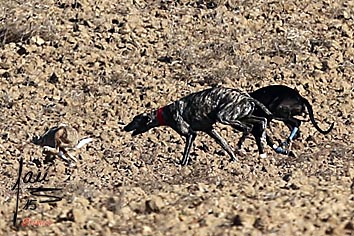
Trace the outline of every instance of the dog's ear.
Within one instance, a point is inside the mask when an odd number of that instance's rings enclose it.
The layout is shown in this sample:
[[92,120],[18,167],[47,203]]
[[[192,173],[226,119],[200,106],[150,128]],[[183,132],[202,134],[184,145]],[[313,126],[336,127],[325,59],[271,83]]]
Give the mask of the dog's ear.
[[148,112],[149,122],[150,123],[154,122],[158,122],[157,119],[157,113],[155,109],[153,112],[152,110],[149,114]]
[[149,111],[151,112],[146,112],[142,113],[139,117],[140,122],[144,124],[148,127],[150,128],[154,127],[158,125],[158,122],[156,116],[156,111]]
[[149,122],[153,119],[152,112],[149,111],[145,112],[144,112],[134,118],[139,119],[145,122],[145,123],[148,122]]
[[145,121],[146,119],[146,123],[150,123],[152,121],[152,117],[150,113],[145,113],[144,116]]
[[136,115],[133,119],[133,123],[134,121],[137,122],[146,122],[147,120],[147,116],[149,116],[145,113],[140,113],[142,114]]

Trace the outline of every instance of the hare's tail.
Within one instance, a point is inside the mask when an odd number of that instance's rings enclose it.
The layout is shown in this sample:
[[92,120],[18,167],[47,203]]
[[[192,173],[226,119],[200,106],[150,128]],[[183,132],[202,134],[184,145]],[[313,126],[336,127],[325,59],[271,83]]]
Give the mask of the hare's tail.
[[82,139],[81,139],[75,147],[75,149],[78,149],[91,142],[92,140],[93,142],[93,138],[84,138]]

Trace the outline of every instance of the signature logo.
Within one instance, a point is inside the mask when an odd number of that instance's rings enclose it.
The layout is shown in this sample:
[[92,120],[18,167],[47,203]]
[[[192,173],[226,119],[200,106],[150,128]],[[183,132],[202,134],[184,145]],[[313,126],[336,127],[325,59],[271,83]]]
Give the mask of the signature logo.
[[[43,173],[40,171],[36,173],[32,171],[28,171],[24,173],[22,178],[23,166],[23,160],[22,156],[19,160],[19,167],[17,180],[15,184],[12,188],[12,190],[17,190],[16,203],[16,207],[13,218],[13,225],[16,226],[19,206],[20,192],[20,188],[21,184],[33,184],[38,183],[43,184],[39,187],[27,187],[32,197],[28,199],[23,208],[25,210],[35,210],[38,203],[52,203],[57,202],[62,200],[62,197],[56,195],[62,188],[44,187],[44,184],[49,182],[48,176],[49,166]],[[22,225],[30,225],[31,222],[36,225],[40,224],[34,223],[29,218],[25,218],[22,223]],[[38,200],[34,197],[39,197],[40,199]]]
[[21,224],[23,227],[28,226],[48,226],[52,224],[53,222],[50,220],[33,220],[27,217],[28,218],[24,218]]

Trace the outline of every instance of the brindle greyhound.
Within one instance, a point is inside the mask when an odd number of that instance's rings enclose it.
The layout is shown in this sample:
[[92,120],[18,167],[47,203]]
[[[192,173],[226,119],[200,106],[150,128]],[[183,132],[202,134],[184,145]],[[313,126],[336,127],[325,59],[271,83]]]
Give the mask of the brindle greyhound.
[[[228,125],[247,134],[252,130],[257,131],[256,141],[259,151],[261,157],[265,157],[263,142],[265,142],[266,135],[265,130],[267,126],[267,119],[272,117],[271,113],[262,103],[251,97],[246,93],[236,89],[220,87],[215,87],[191,94],[168,105],[152,111],[135,116],[133,120],[129,124],[124,127],[124,131],[132,131],[133,136],[146,132],[152,128],[165,125],[170,127],[187,139],[181,164],[185,166],[188,162],[190,149],[198,131],[203,131],[213,138],[229,155],[232,161],[237,160],[235,155],[232,149],[212,126],[217,122]],[[252,114],[256,106],[265,113],[267,118],[256,116]]]
[[[322,130],[318,125],[314,117],[312,106],[308,100],[300,95],[298,91],[284,85],[272,85],[270,86],[264,87],[250,93],[250,96],[256,99],[266,106],[272,113],[274,119],[283,121],[290,130],[290,134],[286,141],[282,142],[280,146],[277,146],[270,137],[266,135],[267,144],[273,148],[277,153],[286,154],[292,154],[282,147],[287,146],[296,138],[299,137],[299,126],[301,125],[301,121],[293,116],[304,114],[306,107],[310,118],[310,119],[315,128],[322,134],[327,134],[335,127],[333,122],[327,130]],[[253,115],[260,117],[269,117],[263,110],[256,107],[253,113]],[[240,149],[246,137],[244,134],[236,146]],[[250,132],[255,136],[259,135],[258,130],[254,130]]]

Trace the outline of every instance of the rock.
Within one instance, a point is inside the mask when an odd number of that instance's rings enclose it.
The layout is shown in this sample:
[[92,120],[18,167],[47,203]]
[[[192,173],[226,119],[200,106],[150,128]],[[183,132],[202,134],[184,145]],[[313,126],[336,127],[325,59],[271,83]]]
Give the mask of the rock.
[[43,45],[45,43],[44,39],[43,39],[39,36],[35,36],[31,38],[32,43],[33,42],[39,46]]
[[272,56],[271,62],[276,63],[274,64],[280,65],[284,63],[284,59],[282,57],[278,56],[274,56],[273,58]]
[[164,202],[161,197],[157,196],[152,196],[150,200],[147,200],[145,204],[147,214],[148,213],[153,213],[151,212],[157,213],[161,211],[161,210],[164,206]]
[[84,209],[73,209],[72,212],[74,219],[74,221],[78,224],[82,225],[86,220],[88,216],[86,210]]

